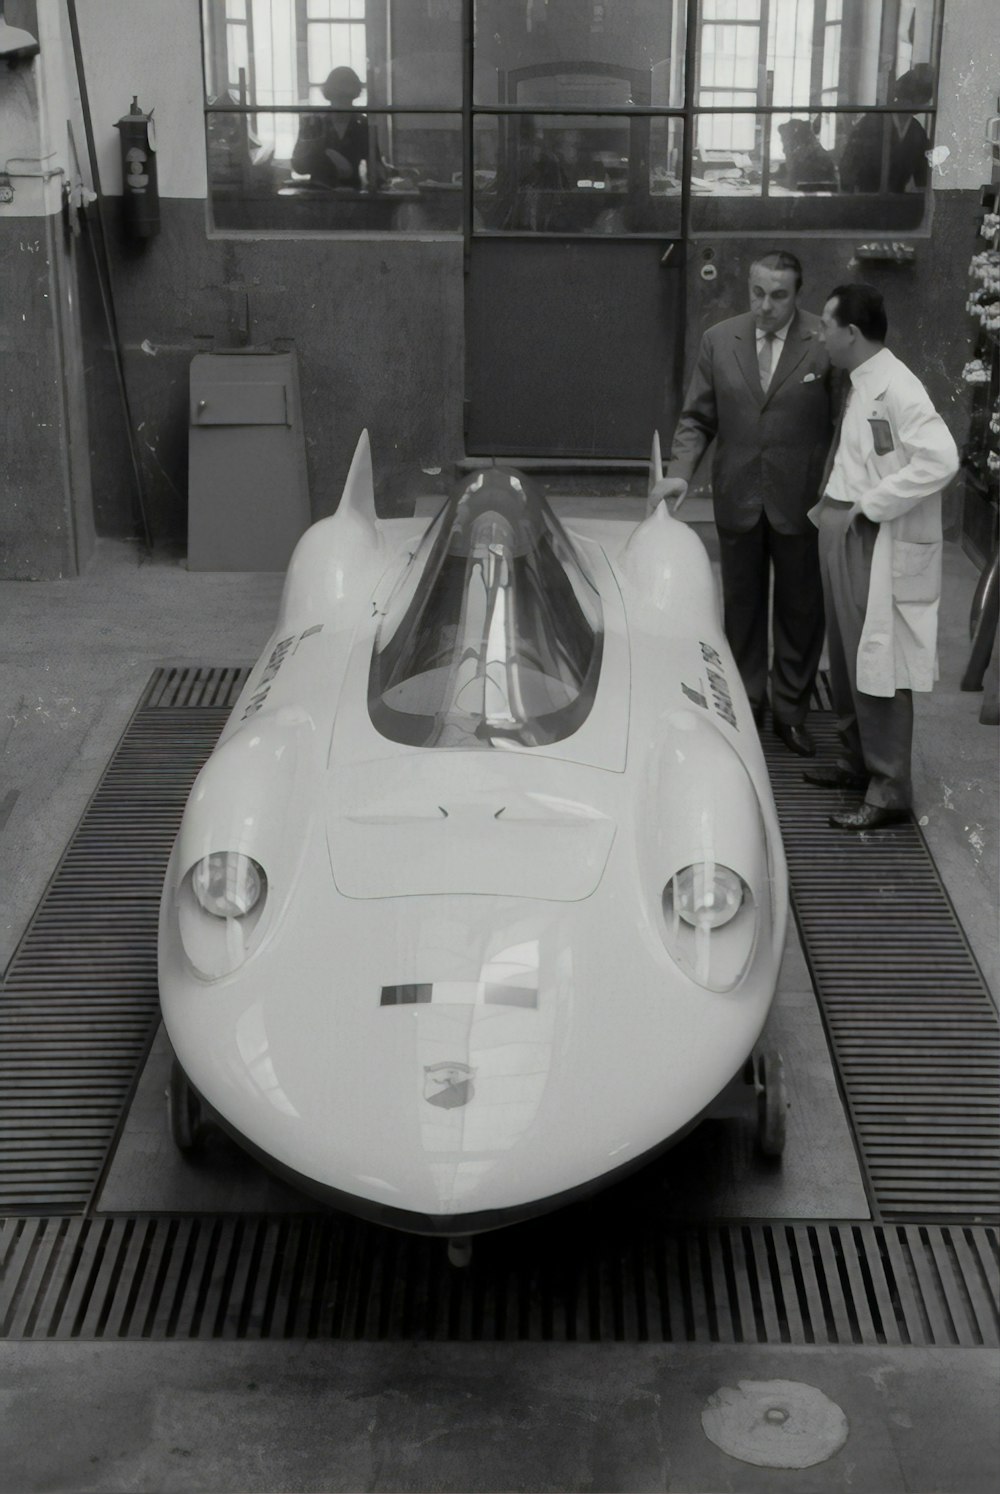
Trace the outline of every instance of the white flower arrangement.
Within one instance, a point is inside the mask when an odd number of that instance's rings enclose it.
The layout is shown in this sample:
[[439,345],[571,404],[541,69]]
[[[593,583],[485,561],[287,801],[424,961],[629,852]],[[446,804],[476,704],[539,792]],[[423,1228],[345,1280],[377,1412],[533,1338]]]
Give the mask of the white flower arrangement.
[[989,383],[990,379],[990,370],[982,359],[974,359],[966,363],[962,371],[962,377],[965,382],[974,385]]
[[990,249],[981,252],[973,256],[969,268],[969,273],[972,278],[979,281],[986,291],[1000,293],[1000,250]]

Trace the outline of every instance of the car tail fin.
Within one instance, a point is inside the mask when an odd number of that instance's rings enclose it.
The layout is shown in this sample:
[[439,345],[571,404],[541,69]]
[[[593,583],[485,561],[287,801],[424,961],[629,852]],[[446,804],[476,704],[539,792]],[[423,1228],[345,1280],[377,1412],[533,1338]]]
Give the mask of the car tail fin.
[[660,437],[658,430],[654,430],[652,442],[649,470],[649,476],[647,494],[651,494],[656,483],[663,479],[663,472]]
[[371,450],[368,431],[364,428],[358,441],[337,510],[337,517],[363,527],[369,533],[373,543],[378,544],[381,538],[380,527],[376,514]]

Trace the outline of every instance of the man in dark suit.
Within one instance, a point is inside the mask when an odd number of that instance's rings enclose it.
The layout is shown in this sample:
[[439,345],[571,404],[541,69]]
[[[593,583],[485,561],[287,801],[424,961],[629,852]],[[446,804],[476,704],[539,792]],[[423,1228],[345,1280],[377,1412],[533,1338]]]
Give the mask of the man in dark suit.
[[712,492],[720,549],[725,630],[758,724],[763,725],[768,679],[768,626],[770,609],[773,647],[770,674],[773,730],[791,751],[812,757],[816,749],[804,723],[824,640],[824,615],[815,530],[807,515],[816,500],[832,433],[830,363],[819,336],[820,319],[797,306],[803,273],[795,255],[775,250],[753,263],[749,278],[750,312],[717,324],[705,333],[674,436],[666,477],[654,488],[650,501],[683,496],[704,451],[714,438]]

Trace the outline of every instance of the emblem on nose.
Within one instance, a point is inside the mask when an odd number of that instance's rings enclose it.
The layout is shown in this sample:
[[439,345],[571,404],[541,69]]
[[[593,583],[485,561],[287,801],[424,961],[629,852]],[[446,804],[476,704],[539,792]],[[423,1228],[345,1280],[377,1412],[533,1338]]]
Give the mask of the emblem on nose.
[[454,1062],[443,1062],[424,1067],[424,1099],[429,1103],[446,1109],[459,1107],[468,1103],[474,1097],[474,1070],[466,1065]]

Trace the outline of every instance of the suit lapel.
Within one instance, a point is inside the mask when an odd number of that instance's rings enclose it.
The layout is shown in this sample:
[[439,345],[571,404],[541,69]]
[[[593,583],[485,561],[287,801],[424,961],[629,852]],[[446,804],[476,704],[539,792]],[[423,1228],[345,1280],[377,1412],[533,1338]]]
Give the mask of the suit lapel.
[[[734,329],[733,334],[735,359],[743,374],[751,395],[758,405],[762,405],[765,397],[761,387],[757,356],[755,327],[752,318],[748,315],[740,319],[740,325]],[[774,382],[772,377],[771,388]]]

